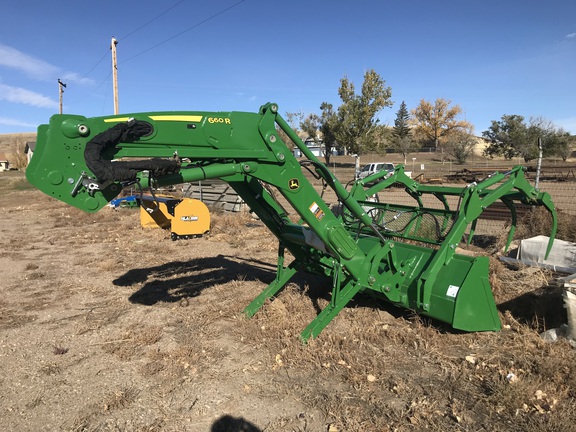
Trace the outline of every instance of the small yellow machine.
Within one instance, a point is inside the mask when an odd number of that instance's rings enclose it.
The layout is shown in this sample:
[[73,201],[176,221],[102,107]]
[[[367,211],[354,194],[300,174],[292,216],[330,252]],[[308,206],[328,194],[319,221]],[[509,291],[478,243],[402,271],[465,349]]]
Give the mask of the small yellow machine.
[[142,228],[157,228],[170,229],[172,240],[185,239],[201,236],[210,231],[210,214],[208,208],[202,201],[189,198],[185,198],[181,199],[168,196],[149,196],[145,195],[139,198],[140,204],[140,216]]

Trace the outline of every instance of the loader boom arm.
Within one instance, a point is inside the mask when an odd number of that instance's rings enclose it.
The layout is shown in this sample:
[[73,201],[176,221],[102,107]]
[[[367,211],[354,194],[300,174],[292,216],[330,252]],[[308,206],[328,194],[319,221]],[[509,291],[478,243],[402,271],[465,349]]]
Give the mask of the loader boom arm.
[[[476,221],[483,208],[499,198],[505,202],[522,201],[545,206],[555,218],[555,212],[548,195],[533,190],[524,180],[520,169],[506,175],[498,175],[481,187],[429,190],[405,176],[400,166],[393,176],[370,188],[360,181],[348,190],[338,181],[324,164],[317,159],[278,113],[278,105],[270,103],[261,107],[258,113],[234,112],[160,112],[89,118],[75,115],[53,115],[48,125],[39,126],[36,150],[27,170],[28,180],[45,193],[88,212],[96,212],[117,196],[126,184],[136,181],[143,188],[171,185],[219,177],[229,184],[279,240],[277,278],[245,310],[248,316],[253,315],[267,299],[275,296],[298,270],[329,276],[333,280],[332,301],[302,333],[303,340],[316,336],[357,293],[367,291],[400,306],[412,309],[465,330],[499,330],[500,323],[488,281],[486,257],[473,258],[456,254],[454,250],[462,239],[465,229]],[[342,215],[335,215],[304,174],[301,165],[279,135],[277,127],[285,132],[323,179],[335,192],[342,207]],[[401,183],[419,204],[411,209],[392,208],[382,203],[366,206],[368,197],[394,183]],[[440,196],[458,194],[463,205],[455,210],[447,207],[436,214],[422,207],[419,197],[427,192]],[[384,211],[411,211],[410,230],[389,230],[381,219]],[[279,192],[300,216],[300,221],[294,224],[270,191],[270,186]],[[415,228],[424,226],[431,214],[436,225],[442,224],[441,234],[431,241]],[[288,266],[284,265],[285,248],[296,258]],[[403,238],[436,245],[432,247],[403,242]],[[364,180],[374,181],[379,173]],[[119,159],[135,162],[111,162]],[[504,182],[494,189],[489,187]]]

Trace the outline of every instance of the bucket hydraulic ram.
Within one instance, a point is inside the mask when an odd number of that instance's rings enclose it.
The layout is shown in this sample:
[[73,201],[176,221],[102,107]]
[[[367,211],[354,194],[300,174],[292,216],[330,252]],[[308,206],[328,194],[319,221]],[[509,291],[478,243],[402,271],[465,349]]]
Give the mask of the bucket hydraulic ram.
[[[331,301],[301,333],[302,339],[315,338],[352,298],[362,292],[371,293],[401,307],[407,308],[467,331],[493,331],[500,329],[500,321],[488,278],[488,258],[459,254],[456,249],[466,236],[469,242],[474,234],[477,219],[486,207],[499,200],[511,209],[512,223],[509,244],[516,224],[515,202],[545,207],[552,216],[552,240],[556,229],[556,212],[548,194],[536,190],[526,181],[522,168],[518,167],[506,173],[496,173],[480,183],[458,188],[422,185],[406,176],[401,165],[390,177],[379,181],[388,173],[378,173],[354,183],[349,190],[339,182],[324,164],[317,159],[278,113],[277,105],[270,103],[261,107],[258,113],[234,112],[154,112],[91,118],[75,115],[54,115],[48,124],[39,126],[35,152],[27,170],[28,181],[45,193],[88,212],[96,212],[117,196],[125,185],[137,183],[142,187],[171,185],[218,177],[229,184],[279,240],[277,272],[275,280],[244,310],[251,317],[266,301],[278,294],[298,270],[329,277],[332,281]],[[339,199],[341,210],[334,213],[304,174],[301,164],[280,137],[277,127],[285,132]],[[413,206],[387,204],[372,200],[393,184],[402,186],[415,202]],[[272,188],[277,190],[300,216],[299,222],[293,222],[271,192]],[[424,203],[425,196],[432,196],[441,203],[440,208],[431,208]],[[289,264],[284,261],[286,249],[294,258]]]

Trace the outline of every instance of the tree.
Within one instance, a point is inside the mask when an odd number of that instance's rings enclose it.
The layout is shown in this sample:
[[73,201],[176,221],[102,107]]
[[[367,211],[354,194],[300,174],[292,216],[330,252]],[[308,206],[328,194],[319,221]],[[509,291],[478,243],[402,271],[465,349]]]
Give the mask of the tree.
[[15,168],[26,168],[28,160],[24,150],[26,146],[25,142],[17,138],[10,146],[11,153],[9,153],[9,157],[10,167]]
[[[289,112],[285,112],[285,120],[294,131],[300,136],[301,134],[298,130],[298,125],[303,121],[304,117],[304,113],[300,112],[295,112],[293,113]],[[292,140],[280,127],[276,126],[276,130],[279,136],[284,143],[293,151],[295,144]]]
[[393,145],[402,153],[404,160],[404,164],[406,164],[406,157],[414,147],[414,143],[411,136],[410,117],[408,110],[404,101],[403,100],[397,112],[392,134],[393,136]]
[[488,157],[501,156],[510,159],[520,155],[519,148],[521,143],[526,142],[528,133],[527,128],[524,122],[524,117],[519,115],[503,115],[500,121],[493,120],[488,130],[482,132],[482,136],[488,140],[489,144],[484,152]]
[[392,106],[391,95],[391,88],[385,86],[385,81],[372,69],[365,72],[360,94],[356,94],[354,85],[346,76],[341,79],[341,85],[338,91],[342,103],[338,109],[336,123],[333,129],[337,140],[342,145],[346,145],[352,152],[360,154],[374,147],[374,136],[379,120],[376,115],[386,107]]
[[460,130],[449,135],[445,142],[446,152],[455,159],[458,164],[464,164],[473,153],[476,145],[476,140],[471,131],[465,130]]
[[410,116],[408,112],[407,107],[403,100],[397,112],[396,117],[394,122],[393,135],[397,138],[405,138],[411,135],[410,123],[409,125]]
[[337,139],[338,118],[333,108],[333,105],[329,103],[323,102],[320,106],[321,111],[320,124],[319,128],[322,135],[325,148],[325,160],[328,165],[330,162],[330,157],[332,153],[332,149],[336,147]]
[[421,100],[419,105],[412,111],[412,117],[411,122],[414,127],[414,133],[422,139],[433,145],[436,151],[444,152],[444,144],[451,134],[473,129],[473,126],[465,120],[458,120],[457,117],[462,113],[462,109],[457,105],[450,107],[452,101],[439,98],[433,104],[425,100]]
[[558,156],[562,158],[563,161],[566,161],[570,157],[572,153],[572,149],[576,146],[576,136],[572,135],[567,132],[563,131],[559,139],[563,143],[560,147],[558,152]]
[[390,128],[386,126],[378,124],[376,125],[372,134],[370,145],[369,150],[379,154],[385,154],[390,145],[392,141],[392,132]]
[[531,118],[527,125],[522,115],[503,115],[499,121],[493,120],[489,129],[481,134],[490,142],[484,153],[491,157],[502,156],[508,159],[515,157],[522,157],[526,163],[537,158],[539,153],[538,142],[541,141],[543,156],[547,157],[552,156],[567,157],[570,141],[570,135],[550,122],[540,117]]
[[316,142],[318,139],[318,132],[320,128],[320,118],[316,114],[312,113],[305,117],[300,123],[300,127],[301,131],[305,133],[308,137],[313,139]]
[[293,130],[297,130],[299,125],[300,125],[305,117],[304,113],[300,111],[296,112],[286,112],[286,113],[285,117],[286,121]]
[[320,107],[322,111],[322,118],[313,113],[308,115],[300,124],[301,130],[316,142],[318,139],[318,132],[320,132],[323,138],[325,160],[328,165],[330,162],[330,158],[335,142],[331,128],[332,127],[330,118],[333,113],[331,113],[332,105],[328,104],[330,107],[324,106],[324,102]]
[[565,131],[561,128],[557,127],[551,122],[540,117],[530,118],[528,128],[529,142],[534,143],[536,148],[532,151],[536,154],[535,159],[537,156],[537,151],[538,141],[540,138],[542,145],[543,157],[557,156],[566,160],[569,155],[570,143],[570,134]]

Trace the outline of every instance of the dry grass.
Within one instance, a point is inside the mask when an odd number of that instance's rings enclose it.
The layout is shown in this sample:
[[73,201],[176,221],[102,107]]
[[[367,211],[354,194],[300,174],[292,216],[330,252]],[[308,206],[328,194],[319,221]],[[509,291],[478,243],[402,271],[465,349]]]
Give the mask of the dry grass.
[[[538,332],[561,323],[563,311],[558,289],[551,284],[552,272],[530,268],[508,269],[492,255],[490,277],[504,329],[497,333],[458,333],[438,323],[360,295],[317,338],[304,345],[298,340],[301,331],[329,301],[330,280],[298,275],[274,300],[267,302],[251,320],[244,317],[241,310],[274,278],[276,243],[262,224],[246,215],[214,214],[211,234],[200,239],[172,242],[163,230],[141,230],[136,213],[104,209],[96,215],[87,215],[26,191],[10,220],[23,220],[42,211],[41,237],[10,233],[8,247],[0,258],[16,257],[23,272],[7,286],[0,304],[0,329],[12,332],[6,342],[0,391],[8,396],[0,399],[6,425],[22,425],[24,415],[42,429],[50,411],[69,403],[57,429],[84,431],[127,430],[214,430],[223,423],[269,431],[524,431],[570,431],[576,421],[574,349],[564,340],[552,345],[542,341]],[[17,383],[31,386],[19,406],[8,393]],[[36,332],[43,332],[42,343],[33,342]],[[43,272],[44,278],[29,276]]]
[[[539,235],[549,235],[551,224],[551,216],[543,207],[536,207],[533,211],[529,212],[520,222],[515,238],[528,238]],[[557,211],[558,219],[558,229],[556,237],[563,240],[571,242],[576,242],[576,218],[571,214],[559,210]]]

